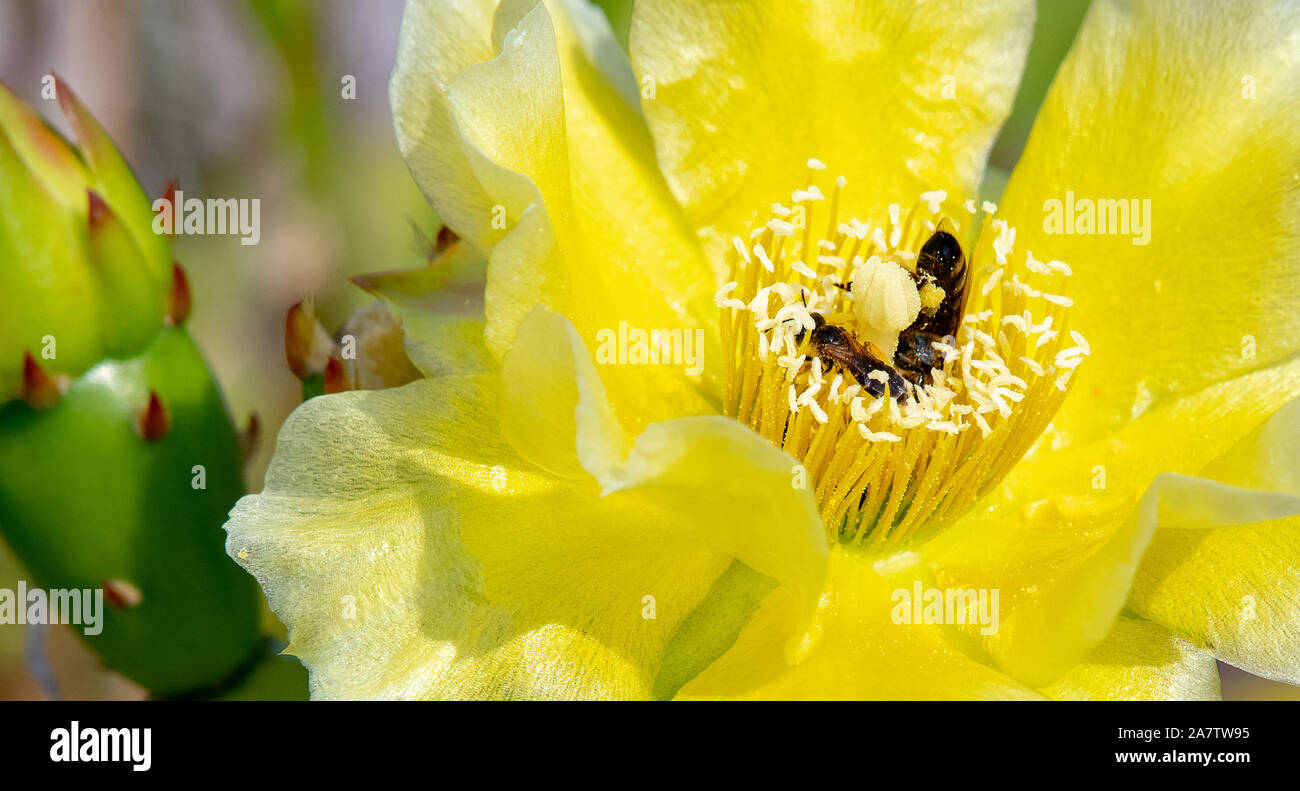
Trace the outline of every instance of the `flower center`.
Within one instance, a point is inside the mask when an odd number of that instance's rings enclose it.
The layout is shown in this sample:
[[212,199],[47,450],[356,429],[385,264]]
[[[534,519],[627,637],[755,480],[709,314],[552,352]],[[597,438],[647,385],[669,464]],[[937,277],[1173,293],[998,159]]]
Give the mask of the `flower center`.
[[[730,279],[717,293],[726,366],[723,409],[799,459],[808,472],[829,539],[888,548],[918,534],[942,529],[1000,481],[1041,435],[1069,390],[1073,371],[1090,350],[1084,338],[1066,326],[1070,298],[1059,295],[1071,269],[1060,261],[1012,260],[1015,232],[987,201],[980,209],[967,200],[958,218],[940,214],[948,195],[940,190],[922,193],[905,216],[896,202],[879,224],[838,216],[844,177],[834,180],[829,201],[817,183],[826,166],[814,158],[808,164],[815,184],[791,194],[792,207],[773,203],[770,220],[732,242]],[[962,226],[982,218],[978,244],[968,257],[958,240]]]

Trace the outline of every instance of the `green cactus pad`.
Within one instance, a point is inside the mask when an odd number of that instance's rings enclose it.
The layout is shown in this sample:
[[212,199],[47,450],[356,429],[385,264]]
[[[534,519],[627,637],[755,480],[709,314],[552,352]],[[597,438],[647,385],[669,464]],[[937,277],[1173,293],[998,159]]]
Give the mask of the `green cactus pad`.
[[[259,595],[254,581],[225,555],[222,526],[229,508],[242,492],[240,446],[225,405],[202,356],[184,329],[163,329],[144,354],[127,360],[100,362],[71,384],[54,407],[38,411],[19,400],[0,407],[0,531],[34,577],[27,583],[44,588],[98,588],[119,580],[141,595],[135,606],[105,607],[102,633],[84,638],[109,666],[161,696],[216,686],[246,666],[261,649]],[[141,419],[154,394],[162,408],[142,428]],[[206,488],[195,488],[201,466]]]

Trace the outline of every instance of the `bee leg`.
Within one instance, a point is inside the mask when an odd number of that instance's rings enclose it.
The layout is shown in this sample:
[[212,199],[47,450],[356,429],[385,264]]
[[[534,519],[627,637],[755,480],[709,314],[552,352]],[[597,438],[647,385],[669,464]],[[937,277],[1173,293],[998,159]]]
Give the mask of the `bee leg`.
[[942,339],[929,333],[916,331],[905,332],[900,336],[899,346],[895,354],[895,362],[901,374],[917,386],[929,385],[932,380],[932,369],[942,366],[942,356],[931,344]]

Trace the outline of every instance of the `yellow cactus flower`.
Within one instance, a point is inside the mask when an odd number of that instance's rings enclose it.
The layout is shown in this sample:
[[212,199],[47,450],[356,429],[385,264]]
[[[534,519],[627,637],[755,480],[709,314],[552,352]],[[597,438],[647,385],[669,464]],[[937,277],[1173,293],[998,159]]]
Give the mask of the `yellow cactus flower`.
[[412,360],[428,377],[397,388],[310,399],[284,424],[263,493],[241,499],[227,524],[229,553],[261,582],[320,698],[1216,698],[1217,658],[1269,678],[1300,684],[1300,221],[1300,7],[1294,2],[1191,4],[1095,0],[997,207],[977,197],[989,148],[1015,94],[1034,22],[1032,1],[808,3],[791,0],[638,0],[626,58],[601,15],[584,0],[412,0],[405,14],[391,92],[398,142],[418,185],[461,242],[420,270],[366,279],[403,321]]

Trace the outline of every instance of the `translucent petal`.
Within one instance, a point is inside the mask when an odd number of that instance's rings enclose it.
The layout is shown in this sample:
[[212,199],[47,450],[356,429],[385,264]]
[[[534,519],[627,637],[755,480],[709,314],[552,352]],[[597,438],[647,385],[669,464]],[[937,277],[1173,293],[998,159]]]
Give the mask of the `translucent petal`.
[[[536,304],[544,304],[569,316],[589,348],[595,348],[597,333],[623,326],[699,332],[705,360],[718,352],[714,278],[690,229],[655,165],[651,140],[638,110],[628,102],[626,62],[619,78],[612,35],[592,10],[572,3],[513,0],[497,7],[486,35],[490,56],[461,58],[444,79],[431,80],[414,54],[411,68],[394,72],[394,94],[436,97],[411,104],[435,120],[415,148],[426,154],[456,145],[460,163],[424,178],[425,188],[442,196],[433,202],[454,229],[469,228],[466,238],[488,254],[485,337],[488,346],[499,358],[512,343],[520,323]],[[686,388],[715,391],[709,370],[688,377],[681,366],[656,366],[643,373],[613,369],[607,377],[613,398],[637,427],[681,414],[660,399]],[[423,12],[408,11],[407,49],[445,45],[431,30],[441,24],[435,5]],[[447,215],[441,204],[465,202],[466,217]],[[473,224],[486,225],[488,230],[475,234]],[[435,110],[445,105],[445,124]],[[422,168],[408,153],[418,177]],[[398,107],[399,130],[406,112]]]
[[1033,30],[1034,4],[1017,0],[976,3],[939,2],[919,8],[909,0],[862,4],[777,0],[700,3],[689,0],[643,0],[635,5],[630,35],[632,61],[642,85],[644,112],[653,132],[660,165],[693,224],[703,233],[716,266],[732,238],[767,218],[770,202],[786,202],[792,190],[809,186],[808,158],[820,158],[831,176],[844,175],[850,183],[841,209],[866,221],[881,222],[891,201],[909,207],[924,190],[945,189],[951,213],[976,192],[993,138],[1010,109]]
[[929,590],[935,583],[917,555],[909,553],[878,561],[838,546],[832,550],[826,585],[808,646],[801,660],[792,667],[777,649],[786,630],[784,588],[773,593],[742,632],[736,646],[681,690],[679,698],[827,699],[1034,699],[1041,695],[966,655],[951,628],[933,624],[908,622],[900,618],[902,593],[911,594],[917,584]]
[[[1017,227],[1016,256],[1028,249],[1040,260],[1064,259],[1074,271],[1062,288],[1074,301],[1069,323],[1089,340],[1092,352],[1055,424],[1067,442],[1084,442],[1105,436],[1153,408],[1211,385],[1288,359],[1300,350],[1300,313],[1293,309],[1300,295],[1300,116],[1300,7],[1290,2],[1211,4],[1102,0],[1093,3],[1072,50],[1057,75],[998,211]],[[1221,411],[1254,408],[1248,393],[1227,391],[1215,407]],[[1117,202],[1093,205],[1092,233],[1085,233],[1084,207],[1100,200]]]
[[1254,492],[1175,474],[1161,474],[1132,509],[1121,500],[1077,501],[1062,498],[1028,504],[1018,519],[975,515],[921,548],[926,558],[937,566],[936,577],[944,587],[999,589],[1002,605],[1000,631],[983,639],[988,651],[1009,674],[1036,688],[1053,682],[1104,641],[1135,583],[1135,573],[1158,527],[1173,523],[1209,529],[1247,521],[1278,518],[1297,511],[1300,502],[1289,496]]
[[1051,698],[1069,700],[1215,700],[1221,698],[1217,665],[1211,655],[1194,647],[1158,624],[1128,615],[1121,615],[1105,640],[1084,660],[1042,691]]

